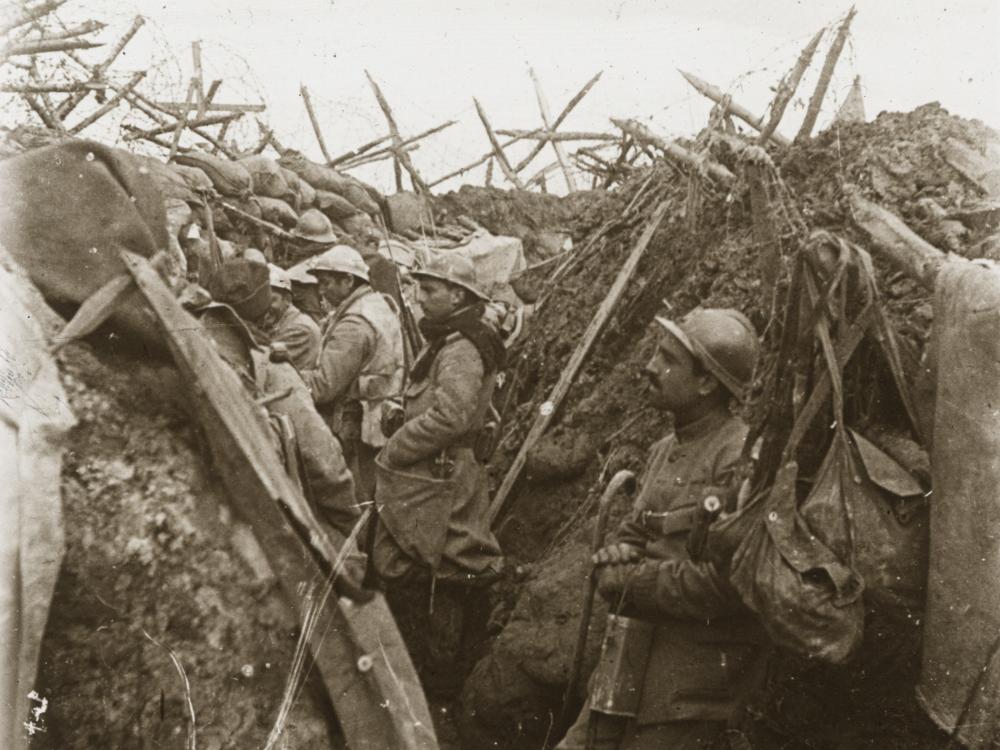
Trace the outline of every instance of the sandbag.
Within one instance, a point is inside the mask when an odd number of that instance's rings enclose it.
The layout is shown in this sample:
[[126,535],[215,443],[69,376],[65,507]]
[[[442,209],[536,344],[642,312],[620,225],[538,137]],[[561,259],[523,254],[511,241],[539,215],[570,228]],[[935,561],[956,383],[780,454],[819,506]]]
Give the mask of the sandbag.
[[148,177],[162,194],[164,199],[175,199],[185,201],[198,201],[198,197],[185,180],[167,165],[154,158],[130,154],[127,158],[135,160],[139,173]]
[[378,204],[373,200],[363,186],[359,182],[352,180],[340,194],[348,200],[363,213],[373,215],[379,213],[380,209]]
[[188,166],[197,167],[204,171],[211,181],[215,189],[224,196],[239,197],[249,195],[253,189],[253,179],[245,167],[239,163],[215,156],[206,152],[194,150],[183,154],[177,154],[176,159],[177,163]]
[[378,231],[374,222],[368,214],[363,213],[359,213],[352,216],[342,219],[337,222],[344,232],[359,238],[364,238],[371,233]]
[[284,228],[294,227],[298,221],[298,217],[294,210],[285,201],[275,198],[257,196],[254,200],[260,207],[261,215],[264,220],[277,224]]
[[187,202],[176,199],[169,199],[165,202],[168,249],[168,259],[170,275],[179,279],[185,277],[188,269],[186,257],[181,247],[179,240],[182,229],[190,223],[193,211]]
[[351,183],[350,178],[334,169],[311,161],[298,151],[288,149],[279,160],[280,165],[291,170],[317,190],[322,190],[342,194]]
[[263,155],[258,154],[241,158],[237,163],[245,168],[251,176],[253,187],[253,191],[256,195],[274,199],[292,200],[294,195],[283,175],[282,170],[276,161]]
[[[122,248],[148,258],[168,246],[164,198],[149,170],[141,170],[142,163],[127,152],[90,141],[76,140],[28,152],[0,162],[0,185],[4,186],[5,199],[0,202],[0,243],[26,271],[47,300],[80,303],[125,270],[118,253]],[[113,319],[124,328],[143,334],[146,341],[157,345],[163,339],[149,319],[138,293],[129,293],[116,308]]]
[[412,192],[404,191],[385,197],[389,224],[394,232],[402,234],[410,231],[417,232],[433,225],[432,209],[429,203],[424,197]]
[[359,210],[349,201],[336,193],[320,189],[316,191],[316,206],[322,212],[332,221],[338,221],[349,217],[359,213]]
[[956,736],[967,748],[984,749],[1000,746],[1000,543],[1000,391],[1000,268],[965,262],[948,263],[937,277],[934,307],[933,346],[938,368],[933,447],[931,454],[934,491],[930,504],[930,562],[923,634],[922,672],[916,694],[931,718],[947,732],[962,724]]
[[298,183],[299,207],[300,212],[316,205],[317,197],[317,191],[312,185],[305,180],[300,178]]
[[196,193],[210,192],[214,192],[214,188],[212,182],[204,171],[200,168],[188,166],[180,164],[171,164],[167,166],[183,179],[189,188]]

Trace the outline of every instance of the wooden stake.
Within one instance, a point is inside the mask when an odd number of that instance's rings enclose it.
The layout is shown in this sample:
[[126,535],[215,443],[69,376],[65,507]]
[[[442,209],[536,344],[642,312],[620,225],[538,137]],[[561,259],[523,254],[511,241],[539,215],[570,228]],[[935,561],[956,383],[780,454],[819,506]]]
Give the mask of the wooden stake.
[[[719,88],[683,70],[679,70],[682,76],[700,93],[725,108],[728,112],[737,117],[758,131],[762,131],[765,124],[762,118],[757,116],[722,92]],[[779,146],[786,146],[791,142],[776,132],[771,134],[770,139]]]
[[5,34],[14,29],[45,16],[58,8],[66,2],[66,0],[48,0],[31,8],[24,6],[15,10],[11,7],[7,12],[7,16],[4,20],[0,21],[0,34]]
[[[216,125],[224,125],[243,116],[243,113],[232,113],[220,115],[209,116],[196,120],[189,120],[187,125],[189,128]],[[125,136],[125,140],[132,140],[140,138],[159,135],[172,132],[175,127],[175,123],[168,123],[149,130],[143,130],[139,129],[134,126],[126,126],[131,132]]]
[[[394,147],[389,149],[376,151],[353,160],[349,162],[338,165],[338,169],[342,171],[350,170],[365,165],[391,159],[395,159],[397,151]],[[421,144],[412,144],[402,147],[402,150],[409,154],[411,152],[419,149]]]
[[[158,118],[150,113],[150,109],[155,110],[172,118],[179,117],[175,112],[146,97],[138,91],[134,91],[126,98],[153,119],[163,125],[169,121],[165,118]],[[235,159],[236,157],[232,150],[199,127],[191,127],[192,132],[217,148],[230,159]],[[182,103],[181,107],[188,113],[192,107],[185,107]],[[147,106],[141,107],[135,103],[140,102]],[[114,85],[110,85],[114,89],[118,90]]]
[[0,93],[31,94],[56,93],[72,93],[87,90],[104,90],[109,87],[105,83],[80,82],[65,84],[49,84],[45,83],[35,84],[16,84],[0,85]]
[[753,221],[753,238],[758,251],[758,265],[761,275],[762,289],[765,301],[771,299],[780,269],[781,249],[780,238],[776,230],[771,212],[770,199],[762,168],[757,162],[749,161],[746,166],[746,173],[748,180]]
[[[91,69],[91,79],[97,81],[103,80],[108,69],[119,55],[144,24],[146,20],[141,16],[136,16],[128,30],[119,40],[106,58],[100,63]],[[58,107],[57,114],[63,121],[82,101],[87,96],[87,92],[77,92],[66,98]]]
[[196,94],[197,110],[194,119],[200,119],[205,116],[206,101],[204,85],[201,51],[201,40],[194,40],[191,45],[192,49],[193,76],[196,88]]
[[35,95],[28,94],[24,94],[23,97],[26,102],[39,118],[46,127],[57,132],[64,132],[61,123],[53,113],[45,108],[43,104],[37,99]]
[[[43,37],[46,41],[74,38],[99,31],[106,27],[105,23],[100,22],[93,20],[88,20],[76,26],[70,27],[57,32],[51,31],[46,31],[43,36],[31,41],[41,41]],[[29,41],[22,38],[21,41]]]
[[323,137],[319,122],[315,113],[307,87],[303,84],[300,84],[300,94],[302,98],[316,138],[325,161],[329,163],[331,159]]
[[66,39],[64,40],[47,40],[7,45],[0,49],[0,60],[4,60],[10,57],[40,54],[50,52],[96,48],[104,45],[99,43],[76,39]]
[[[591,78],[571,99],[563,109],[553,123],[552,130],[557,129],[573,110],[594,86],[602,76],[603,71],[599,71],[596,75]],[[541,151],[545,147],[545,142],[537,142],[529,152],[515,167],[514,171],[518,173],[526,167]]]
[[584,141],[590,140],[607,141],[620,141],[619,136],[606,133],[582,131],[575,131],[553,132],[546,130],[497,129],[496,134],[523,139],[551,142]]
[[707,158],[700,158],[688,150],[653,133],[643,125],[633,120],[619,120],[612,117],[611,122],[638,141],[648,143],[662,150],[669,156],[696,170],[704,166],[708,174],[728,186],[736,180],[734,174],[724,166]]
[[770,115],[767,123],[762,130],[759,137],[760,143],[766,143],[776,129],[786,109],[814,55],[825,30],[820,29],[801,52],[793,68],[780,82],[774,99],[770,108]]
[[117,90],[114,96],[110,98],[107,102],[68,130],[71,135],[77,134],[96,122],[116,107],[123,98],[134,89],[137,84],[145,77],[147,71],[137,71],[132,77],[121,89]]
[[493,173],[494,169],[495,159],[491,157],[487,162],[487,166],[485,176],[484,184],[488,187],[492,185]]
[[328,166],[332,167],[355,158],[364,154],[387,141],[391,140],[391,135],[388,135],[368,142],[331,160]]
[[[341,161],[345,165],[344,168],[348,168],[353,167],[365,162],[373,157],[382,157],[398,149],[402,149],[408,152],[416,149],[411,147],[419,141],[437,133],[457,123],[452,120],[424,131],[416,135],[403,140],[398,147],[394,145],[380,150]],[[331,166],[335,163],[331,161]]]
[[543,403],[538,415],[501,484],[489,508],[489,520],[491,525],[495,522],[522,471],[528,455],[540,439],[558,411],[581,367],[614,311],[656,231],[666,215],[669,203],[663,200],[655,210],[641,237],[623,265],[563,371],[547,401]]
[[832,78],[834,70],[846,41],[851,23],[856,13],[856,9],[852,6],[841,26],[828,52],[815,89],[808,105],[805,117],[794,140],[799,141],[810,137],[812,130],[819,115],[823,100]]
[[[365,73],[378,103],[387,121],[394,144],[398,149],[404,139],[401,136],[391,109],[380,88],[367,69]],[[397,179],[397,187],[401,192],[401,175],[398,167],[405,168],[410,176],[414,189],[419,193],[429,196],[431,191],[419,174],[405,151],[398,150],[396,155],[397,166],[395,167]]]
[[495,155],[497,163],[507,179],[519,189],[525,189],[524,185],[519,179],[516,173],[512,168],[505,155],[490,124],[485,112],[476,98],[473,99],[479,117],[483,125]]
[[[186,107],[177,123],[174,132],[168,157],[167,162],[172,162],[176,156],[181,134],[187,125],[189,111]],[[191,104],[195,98],[197,93],[197,80],[193,77],[190,82],[187,97],[187,103]]]
[[536,98],[543,124],[548,132],[553,136],[550,140],[566,182],[568,192],[574,192],[578,189],[572,174],[564,147],[560,141],[555,138],[555,129],[552,125],[547,101],[538,78],[533,68],[529,67],[528,71],[535,89]]

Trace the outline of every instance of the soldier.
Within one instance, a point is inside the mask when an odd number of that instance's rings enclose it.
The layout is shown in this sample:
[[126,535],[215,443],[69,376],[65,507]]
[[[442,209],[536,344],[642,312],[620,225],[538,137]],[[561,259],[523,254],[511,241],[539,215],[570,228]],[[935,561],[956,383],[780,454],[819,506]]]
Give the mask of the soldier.
[[256,398],[285,393],[284,397],[269,402],[266,408],[272,416],[286,416],[292,422],[302,459],[308,491],[326,521],[346,536],[350,533],[359,515],[353,480],[340,446],[316,410],[309,393],[299,374],[288,362],[273,362],[268,356],[266,342],[246,321],[261,320],[267,312],[270,301],[268,270],[264,265],[244,259],[226,261],[215,273],[210,284],[211,291],[218,304],[205,306],[197,311],[204,326],[216,342],[222,356],[237,372]]
[[304,255],[314,255],[318,252],[328,248],[337,242],[338,238],[333,229],[330,221],[319,209],[311,208],[301,214],[291,234],[300,240],[299,245],[299,251]]
[[320,292],[318,279],[309,270],[308,265],[310,261],[306,261],[288,269],[288,273],[291,280],[292,294],[292,300],[294,305],[305,314],[309,315],[312,320],[321,326],[326,314],[322,296]]
[[315,321],[296,307],[292,301],[292,280],[288,272],[273,264],[268,265],[271,298],[270,305],[263,322],[263,328],[269,336],[271,345],[280,344],[284,347],[292,364],[300,370],[313,367],[319,354],[321,336],[319,327]]
[[[658,347],[644,371],[651,384],[650,399],[655,407],[674,413],[674,431],[653,446],[633,512],[624,521],[610,543],[593,557],[599,571],[598,588],[614,609],[651,627],[644,673],[636,676],[637,705],[617,716],[585,708],[558,747],[563,750],[669,748],[673,750],[710,747],[737,715],[742,701],[759,673],[761,632],[726,579],[710,563],[691,560],[686,541],[705,498],[715,495],[727,512],[735,509],[738,481],[735,470],[749,428],[729,411],[730,399],[744,399],[758,357],[758,341],[751,324],[741,313],[730,309],[697,309],[677,323],[657,316]],[[592,690],[608,693],[600,667],[594,674]],[[621,694],[630,687],[617,683],[610,692]],[[643,663],[633,650],[633,663]],[[639,633],[639,626],[622,632]]]
[[470,615],[477,614],[476,590],[495,579],[503,566],[499,546],[489,527],[487,474],[482,464],[483,426],[491,401],[497,371],[503,366],[505,351],[498,332],[483,320],[486,296],[478,290],[472,263],[461,255],[441,254],[427,268],[413,272],[420,285],[419,303],[425,314],[419,326],[427,342],[413,366],[405,395],[404,422],[390,437],[379,457],[377,495],[380,518],[374,549],[374,562],[387,587],[387,596],[427,690],[449,692],[462,675],[456,663]]
[[302,374],[315,402],[342,443],[353,469],[361,501],[374,499],[374,457],[386,441],[381,429],[383,406],[387,400],[402,396],[404,361],[403,337],[399,318],[387,297],[374,291],[369,283],[368,269],[359,253],[349,246],[337,245],[316,258],[309,271],[319,279],[322,295],[333,310],[324,323],[320,354],[312,369],[304,370]]

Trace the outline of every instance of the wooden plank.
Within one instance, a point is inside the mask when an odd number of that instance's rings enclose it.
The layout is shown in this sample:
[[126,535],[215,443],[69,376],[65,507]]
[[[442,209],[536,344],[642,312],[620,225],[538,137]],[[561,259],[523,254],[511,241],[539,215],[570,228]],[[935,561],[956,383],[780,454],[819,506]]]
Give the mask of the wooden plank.
[[[725,108],[727,112],[737,117],[759,132],[764,128],[765,124],[763,118],[755,115],[723,92],[717,87],[689,73],[679,69],[680,74],[700,93]],[[780,146],[788,146],[791,141],[775,132],[770,135],[770,140]]]
[[[556,128],[552,124],[548,104],[539,80],[533,68],[529,66],[529,73],[535,89],[537,103],[544,127],[554,137]],[[564,177],[569,192],[576,192],[578,188],[570,168],[569,161],[561,141],[553,137],[549,139]]]
[[834,70],[846,41],[851,23],[856,13],[856,9],[852,6],[840,27],[824,61],[816,87],[809,102],[805,116],[795,139],[797,141],[810,137],[813,128],[820,112],[823,100],[832,78]]
[[491,526],[495,522],[522,471],[528,455],[550,424],[570,389],[581,367],[604,328],[635,272],[654,234],[666,215],[669,205],[668,201],[662,201],[654,211],[638,242],[631,252],[578,344],[549,397],[543,404],[526,438],[503,480],[489,508],[489,518]]
[[507,179],[519,189],[525,189],[524,184],[520,180],[508,161],[484,110],[478,100],[474,98],[473,100],[479,117],[486,132],[489,141],[493,149],[497,164]]
[[[156,317],[182,378],[188,383],[197,415],[209,441],[216,464],[237,513],[252,529],[290,602],[302,619],[311,605],[308,588],[326,578],[314,555],[321,554],[331,562],[330,551],[305,544],[281,509],[305,506],[305,501],[285,471],[269,435],[269,427],[234,371],[224,363],[197,321],[182,308],[146,260],[125,251],[121,257]],[[354,750],[379,750],[390,747],[411,750],[436,750],[437,746],[429,711],[416,675],[382,595],[376,595],[370,602],[360,605],[332,597],[322,603],[319,623],[308,642],[349,746]],[[358,666],[361,656],[372,662],[367,670]]]
[[849,199],[854,222],[866,233],[873,244],[873,250],[926,288],[933,290],[936,277],[941,268],[949,259],[946,254],[921,238],[908,227],[903,220],[894,213],[864,198],[854,186],[845,186],[844,191]]
[[53,354],[66,344],[90,334],[108,319],[128,291],[134,288],[134,281],[130,274],[124,273],[114,277],[84,301],[67,325],[54,338],[49,352]]

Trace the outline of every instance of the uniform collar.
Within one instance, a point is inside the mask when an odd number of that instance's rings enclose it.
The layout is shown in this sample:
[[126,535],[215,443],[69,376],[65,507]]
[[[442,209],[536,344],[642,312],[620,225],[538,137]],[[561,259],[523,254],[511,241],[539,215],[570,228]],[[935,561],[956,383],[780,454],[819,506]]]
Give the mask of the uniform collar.
[[675,432],[678,442],[683,443],[687,443],[701,438],[715,431],[731,418],[729,414],[725,412],[714,411],[688,424],[675,428]]
[[373,291],[373,288],[367,283],[361,285],[350,294],[336,309],[334,313],[334,317],[338,317],[342,314],[361,297]]

